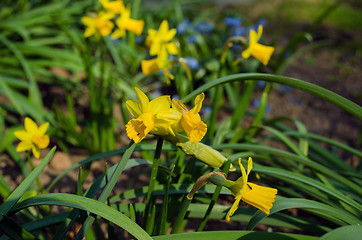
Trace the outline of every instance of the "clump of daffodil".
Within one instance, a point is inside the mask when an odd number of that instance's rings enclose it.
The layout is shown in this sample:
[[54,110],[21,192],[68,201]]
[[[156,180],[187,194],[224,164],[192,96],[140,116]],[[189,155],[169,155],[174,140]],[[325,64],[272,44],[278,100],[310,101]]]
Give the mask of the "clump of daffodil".
[[202,103],[205,97],[204,93],[200,93],[202,94],[197,95],[194,101],[194,106],[190,111],[179,99],[172,99],[172,108],[176,109],[181,115],[181,119],[177,127],[176,133],[184,129],[191,142],[197,142],[202,140],[207,131],[207,126],[201,119],[199,113],[202,107]]
[[129,5],[128,7],[123,10],[119,18],[116,19],[115,22],[118,28],[112,33],[111,38],[121,38],[125,36],[126,34],[126,30],[133,32],[137,35],[139,35],[142,33],[144,25],[144,21],[142,20],[131,19],[131,10]]
[[241,163],[241,159],[238,159],[242,175],[241,177],[234,181],[227,180],[224,184],[231,192],[235,196],[235,200],[231,208],[226,216],[226,220],[229,221],[231,216],[234,214],[238,207],[241,200],[242,200],[246,203],[255,207],[267,214],[269,214],[274,202],[277,193],[277,189],[268,187],[261,186],[250,182],[248,182],[248,177],[250,172],[252,168],[252,159],[253,158],[249,157],[248,162],[247,172]]
[[151,101],[150,102],[148,98],[140,89],[136,88],[135,89],[136,94],[139,101],[132,100],[128,100],[126,103],[127,108],[131,114],[136,118],[130,120],[126,125],[126,130],[128,137],[138,143],[144,139],[148,133],[159,135],[165,135],[169,134],[174,135],[174,132],[171,125],[175,125],[178,120],[179,122],[179,114],[173,109],[171,109],[171,101],[170,96],[161,96]]
[[199,178],[196,182],[193,188],[187,196],[188,199],[191,200],[198,189],[199,190],[205,184],[210,182],[216,185],[220,186],[224,186],[228,188],[235,197],[235,200],[232,206],[226,216],[226,220],[230,222],[230,217],[234,214],[238,207],[241,200],[259,209],[265,213],[269,214],[274,202],[277,193],[277,189],[268,187],[261,186],[250,182],[248,182],[248,176],[252,168],[252,158],[249,157],[248,163],[247,172],[241,163],[241,159],[238,160],[242,174],[240,178],[235,181],[227,180],[225,174],[218,172],[212,172]]
[[168,58],[169,55],[178,55],[179,51],[175,42],[172,41],[176,33],[176,28],[169,29],[168,20],[163,20],[158,30],[152,29],[148,29],[148,35],[146,39],[146,44],[150,49],[149,53],[151,56],[155,56],[155,58],[148,60],[143,60],[141,64],[143,74],[147,75],[161,70],[164,74],[167,80],[175,78],[168,70],[172,67],[172,62]]
[[107,12],[110,12],[116,14],[120,14],[125,10],[125,6],[124,5],[123,0],[118,0],[109,2],[111,1],[108,0],[99,0],[99,1],[103,7]]
[[258,31],[259,32],[255,32],[255,30],[251,29],[249,35],[249,45],[247,49],[245,49],[242,53],[242,58],[247,59],[251,56],[255,57],[257,59],[265,65],[267,65],[270,59],[270,58],[274,51],[274,47],[262,45],[263,44],[258,43],[263,31],[263,26],[259,24]]
[[86,27],[86,29],[84,33],[84,37],[89,37],[93,35],[98,39],[100,35],[103,36],[107,36],[111,33],[114,26],[113,22],[110,20],[114,17],[114,13],[102,11],[95,15],[82,17],[81,21]]
[[49,136],[45,134],[48,128],[49,124],[48,122],[44,123],[38,127],[35,122],[31,119],[27,117],[26,116],[24,123],[25,130],[14,131],[14,135],[21,141],[18,145],[16,149],[17,152],[21,152],[29,150],[32,150],[33,155],[37,158],[41,157],[40,156],[40,149],[44,149],[48,147],[49,143]]

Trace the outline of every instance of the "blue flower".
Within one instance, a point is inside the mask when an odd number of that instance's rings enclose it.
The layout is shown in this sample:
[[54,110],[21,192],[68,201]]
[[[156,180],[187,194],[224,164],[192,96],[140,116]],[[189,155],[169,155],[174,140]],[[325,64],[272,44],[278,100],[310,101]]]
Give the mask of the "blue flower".
[[248,29],[244,27],[240,26],[238,27],[236,27],[233,31],[232,35],[235,36],[243,36],[247,34],[248,33]]
[[176,27],[177,33],[178,34],[185,34],[188,29],[192,28],[191,23],[190,25],[190,21],[189,19],[185,19]]
[[199,68],[199,63],[197,59],[191,57],[187,57],[185,58],[187,63],[187,64],[191,70],[195,70]]
[[210,33],[214,30],[214,26],[210,23],[203,21],[201,21],[197,23],[194,28],[197,32],[203,33],[205,34]]
[[236,17],[225,17],[224,20],[224,22],[228,28],[236,28],[240,26],[242,22],[242,20],[240,18]]
[[187,44],[188,43],[196,43],[197,41],[197,37],[194,35],[190,35],[186,37]]

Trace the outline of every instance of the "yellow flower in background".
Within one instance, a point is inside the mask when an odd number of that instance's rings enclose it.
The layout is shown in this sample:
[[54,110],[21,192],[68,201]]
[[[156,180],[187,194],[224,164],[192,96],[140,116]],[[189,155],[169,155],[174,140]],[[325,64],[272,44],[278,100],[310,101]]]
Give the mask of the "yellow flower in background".
[[107,0],[99,0],[99,1],[102,5],[104,9],[108,12],[110,12],[116,14],[120,14],[124,11],[125,7],[123,1],[124,0],[118,0],[109,2],[111,1]]
[[155,58],[147,60],[142,60],[141,63],[142,72],[144,75],[148,75],[153,73],[155,72],[162,71],[166,78],[168,83],[170,83],[169,79],[174,79],[173,73],[172,75],[169,71],[169,70],[172,66],[172,62],[167,59],[162,59],[158,57],[156,58]]
[[144,21],[142,20],[137,20],[130,18],[131,14],[131,10],[130,7],[128,7],[124,9],[119,18],[116,19],[116,24],[118,28],[118,29],[115,30],[111,36],[113,38],[120,38],[125,36],[126,32],[126,30],[133,32],[137,35],[139,35],[142,33],[144,25]]
[[136,88],[135,89],[136,94],[139,101],[132,100],[128,100],[126,103],[127,108],[132,115],[136,119],[131,119],[126,125],[126,130],[128,137],[138,143],[144,139],[148,133],[159,135],[165,135],[170,134],[175,135],[172,129],[172,125],[175,125],[175,122],[179,121],[179,114],[173,109],[171,109],[171,101],[170,96],[161,96],[151,101],[150,102],[148,98],[140,89]]
[[153,56],[157,55],[161,56],[161,59],[167,59],[168,54],[173,55],[174,55],[178,54],[178,50],[176,45],[172,40],[176,34],[176,30],[174,27],[173,29],[169,29],[168,21],[167,20],[163,20],[158,30],[153,29],[149,29],[148,31],[148,35],[146,39],[146,43],[150,48],[150,55]]
[[197,142],[202,140],[207,131],[207,126],[201,119],[199,113],[201,109],[203,101],[205,97],[204,92],[195,97],[194,103],[194,107],[189,111],[186,106],[179,100],[175,99],[172,100],[172,108],[176,109],[182,116],[179,124],[176,128],[176,132],[181,131],[184,129],[189,138],[191,142]]
[[21,142],[18,145],[16,149],[17,152],[21,152],[26,151],[31,149],[33,154],[36,158],[40,158],[40,149],[45,149],[49,144],[49,136],[45,135],[46,132],[49,125],[49,123],[47,122],[43,124],[38,127],[35,122],[31,119],[27,117],[26,117],[24,122],[25,130],[15,131],[14,134]]
[[259,209],[265,213],[269,214],[274,202],[277,193],[277,189],[268,187],[261,186],[253,183],[248,182],[248,176],[252,168],[252,159],[253,158],[249,157],[248,162],[247,173],[241,162],[240,157],[238,160],[242,174],[240,178],[235,181],[228,181],[233,183],[225,187],[229,188],[232,193],[235,197],[235,200],[232,206],[226,216],[226,220],[230,222],[230,217],[234,214],[238,207],[241,200]]
[[267,65],[274,51],[274,47],[266,46],[258,43],[259,40],[262,34],[263,29],[262,25],[259,25],[258,30],[258,32],[256,32],[252,29],[251,31],[250,29],[249,40],[249,47],[245,50],[242,52],[242,56],[245,60],[246,59],[250,57],[250,55],[256,58],[265,65]]
[[93,16],[88,16],[82,17],[81,21],[86,27],[86,29],[84,33],[84,37],[89,37],[93,35],[98,38],[99,34],[103,36],[108,36],[111,32],[113,28],[114,24],[110,21],[114,16],[114,13],[101,11],[97,15]]

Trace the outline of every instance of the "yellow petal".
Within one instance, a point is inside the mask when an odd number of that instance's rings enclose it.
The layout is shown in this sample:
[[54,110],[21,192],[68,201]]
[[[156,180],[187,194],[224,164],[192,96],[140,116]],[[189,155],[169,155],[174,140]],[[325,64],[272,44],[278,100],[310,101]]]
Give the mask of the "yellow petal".
[[149,60],[142,60],[141,64],[142,72],[144,75],[148,75],[150,74],[161,70],[158,65],[157,62],[156,58]]
[[242,52],[242,56],[244,59],[248,59],[250,57],[252,49],[249,47],[247,49]]
[[199,113],[202,107],[202,103],[205,97],[204,93],[200,93],[202,94],[197,95],[194,101],[195,106],[194,107],[194,108],[189,111],[195,114]]
[[251,55],[256,58],[265,65],[267,65],[274,51],[274,47],[267,46],[257,43],[256,43],[252,49],[251,51]]
[[144,113],[136,119],[131,119],[126,125],[126,130],[128,137],[138,143],[143,140],[146,136],[154,127],[155,124],[152,113]]
[[135,33],[136,35],[140,35],[142,33],[144,26],[144,21],[142,20],[128,19],[126,24],[126,28],[127,30]]
[[49,122],[47,122],[43,123],[43,124],[39,126],[37,134],[42,135],[44,135],[46,132],[49,126]]
[[122,31],[121,29],[117,29],[111,34],[111,38],[114,39],[116,39],[124,37],[126,32],[124,30]]
[[137,97],[139,101],[140,107],[142,112],[144,113],[148,111],[149,111],[149,100],[145,93],[142,92],[139,88],[135,87],[135,90]]
[[17,152],[21,152],[29,150],[32,148],[32,144],[31,141],[23,141],[19,143],[16,149]]
[[36,145],[39,149],[43,149],[47,147],[48,146],[50,141],[49,136],[45,135],[42,136],[36,135],[32,137],[32,141],[34,145]]
[[138,102],[134,100],[127,100],[126,103],[127,108],[131,115],[136,118],[142,114],[142,111]]
[[38,129],[38,126],[36,124],[31,118],[27,117],[26,117],[24,122],[25,130],[26,131],[31,134],[33,134],[37,133]]
[[90,26],[94,26],[95,24],[95,18],[87,16],[83,17],[82,16],[81,20],[84,25]]
[[149,110],[153,113],[155,114],[161,111],[165,111],[171,108],[171,101],[170,96],[165,96],[167,95],[158,97],[157,98],[152,100],[149,105]]
[[96,33],[96,29],[93,27],[90,27],[86,28],[86,29],[84,33],[84,37],[86,37],[86,38],[91,36],[95,34]]
[[168,22],[167,20],[163,20],[160,25],[159,28],[159,33],[163,34],[167,32],[169,28]]
[[167,52],[172,55],[177,55],[178,53],[178,49],[175,43],[173,42],[169,42],[168,44],[167,42],[166,49],[167,47]]
[[247,174],[246,175],[248,176],[253,166],[253,162],[251,157],[249,157],[248,162],[247,170]]
[[184,113],[188,112],[189,110],[187,108],[180,100],[176,99],[172,99],[172,108],[174,108],[178,111],[183,114]]
[[260,186],[256,184],[248,182],[247,185],[242,193],[242,200],[250,205],[251,205],[259,209],[264,212],[264,213],[269,214],[274,202],[277,193],[277,189],[268,187]]
[[246,173],[245,169],[241,163],[241,158],[239,158],[238,161],[241,171],[243,180],[244,187],[243,185],[241,191],[245,188],[245,184],[247,183],[248,177]]
[[39,158],[40,156],[40,151],[38,147],[34,145],[32,145],[32,152],[35,158]]
[[164,111],[162,111],[158,112],[156,116],[157,120],[162,119],[168,123],[171,128],[172,131],[168,131],[173,135],[174,135],[174,132],[179,132],[183,131],[183,128],[180,121],[182,116],[182,114],[178,111],[172,108],[169,109]]
[[230,217],[234,214],[238,207],[241,199],[241,195],[239,195],[235,197],[235,200],[232,206],[228,212],[226,216],[226,220],[229,221],[230,221]]
[[207,131],[207,125],[203,122],[201,120],[197,115],[190,112],[183,114],[181,120],[181,124],[189,138],[191,142],[197,142],[202,140]]
[[24,141],[29,141],[30,143],[31,139],[31,134],[23,130],[18,130],[20,131],[15,131],[14,134],[19,140]]

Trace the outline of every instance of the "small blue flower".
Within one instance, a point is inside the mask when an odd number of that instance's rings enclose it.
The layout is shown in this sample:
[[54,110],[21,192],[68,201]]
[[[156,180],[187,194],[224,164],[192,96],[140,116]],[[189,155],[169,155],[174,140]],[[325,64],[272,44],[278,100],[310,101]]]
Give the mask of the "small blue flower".
[[257,24],[257,26],[262,25],[264,28],[267,24],[267,20],[263,18],[262,18],[257,22],[256,26]]
[[289,86],[285,85],[280,85],[278,89],[280,93],[281,92],[291,92],[289,91],[293,90],[293,88]]
[[233,36],[243,36],[247,34],[248,33],[248,29],[244,27],[240,26],[238,27],[236,27],[233,31]]
[[190,21],[189,19],[185,19],[176,27],[177,33],[178,34],[185,34],[188,29],[192,28],[191,23],[190,25]]
[[256,84],[258,88],[263,89],[265,88],[267,83],[264,81],[257,81]]
[[137,45],[139,45],[144,41],[144,37],[140,35],[141,36],[136,36],[135,41]]
[[214,26],[210,23],[203,21],[201,21],[197,23],[194,28],[197,32],[203,33],[205,34],[210,33],[214,30]]
[[197,37],[194,35],[190,35],[186,37],[186,38],[187,43],[191,43],[190,44],[198,42],[197,41]]
[[288,99],[289,103],[299,106],[302,106],[303,105],[302,101],[298,100],[297,100],[293,97],[289,97]]
[[187,64],[191,70],[195,70],[199,68],[199,63],[197,59],[191,57],[187,57],[185,58],[187,63]]
[[225,17],[224,20],[224,22],[228,28],[236,28],[240,26],[242,22],[242,20],[240,18],[236,17]]

